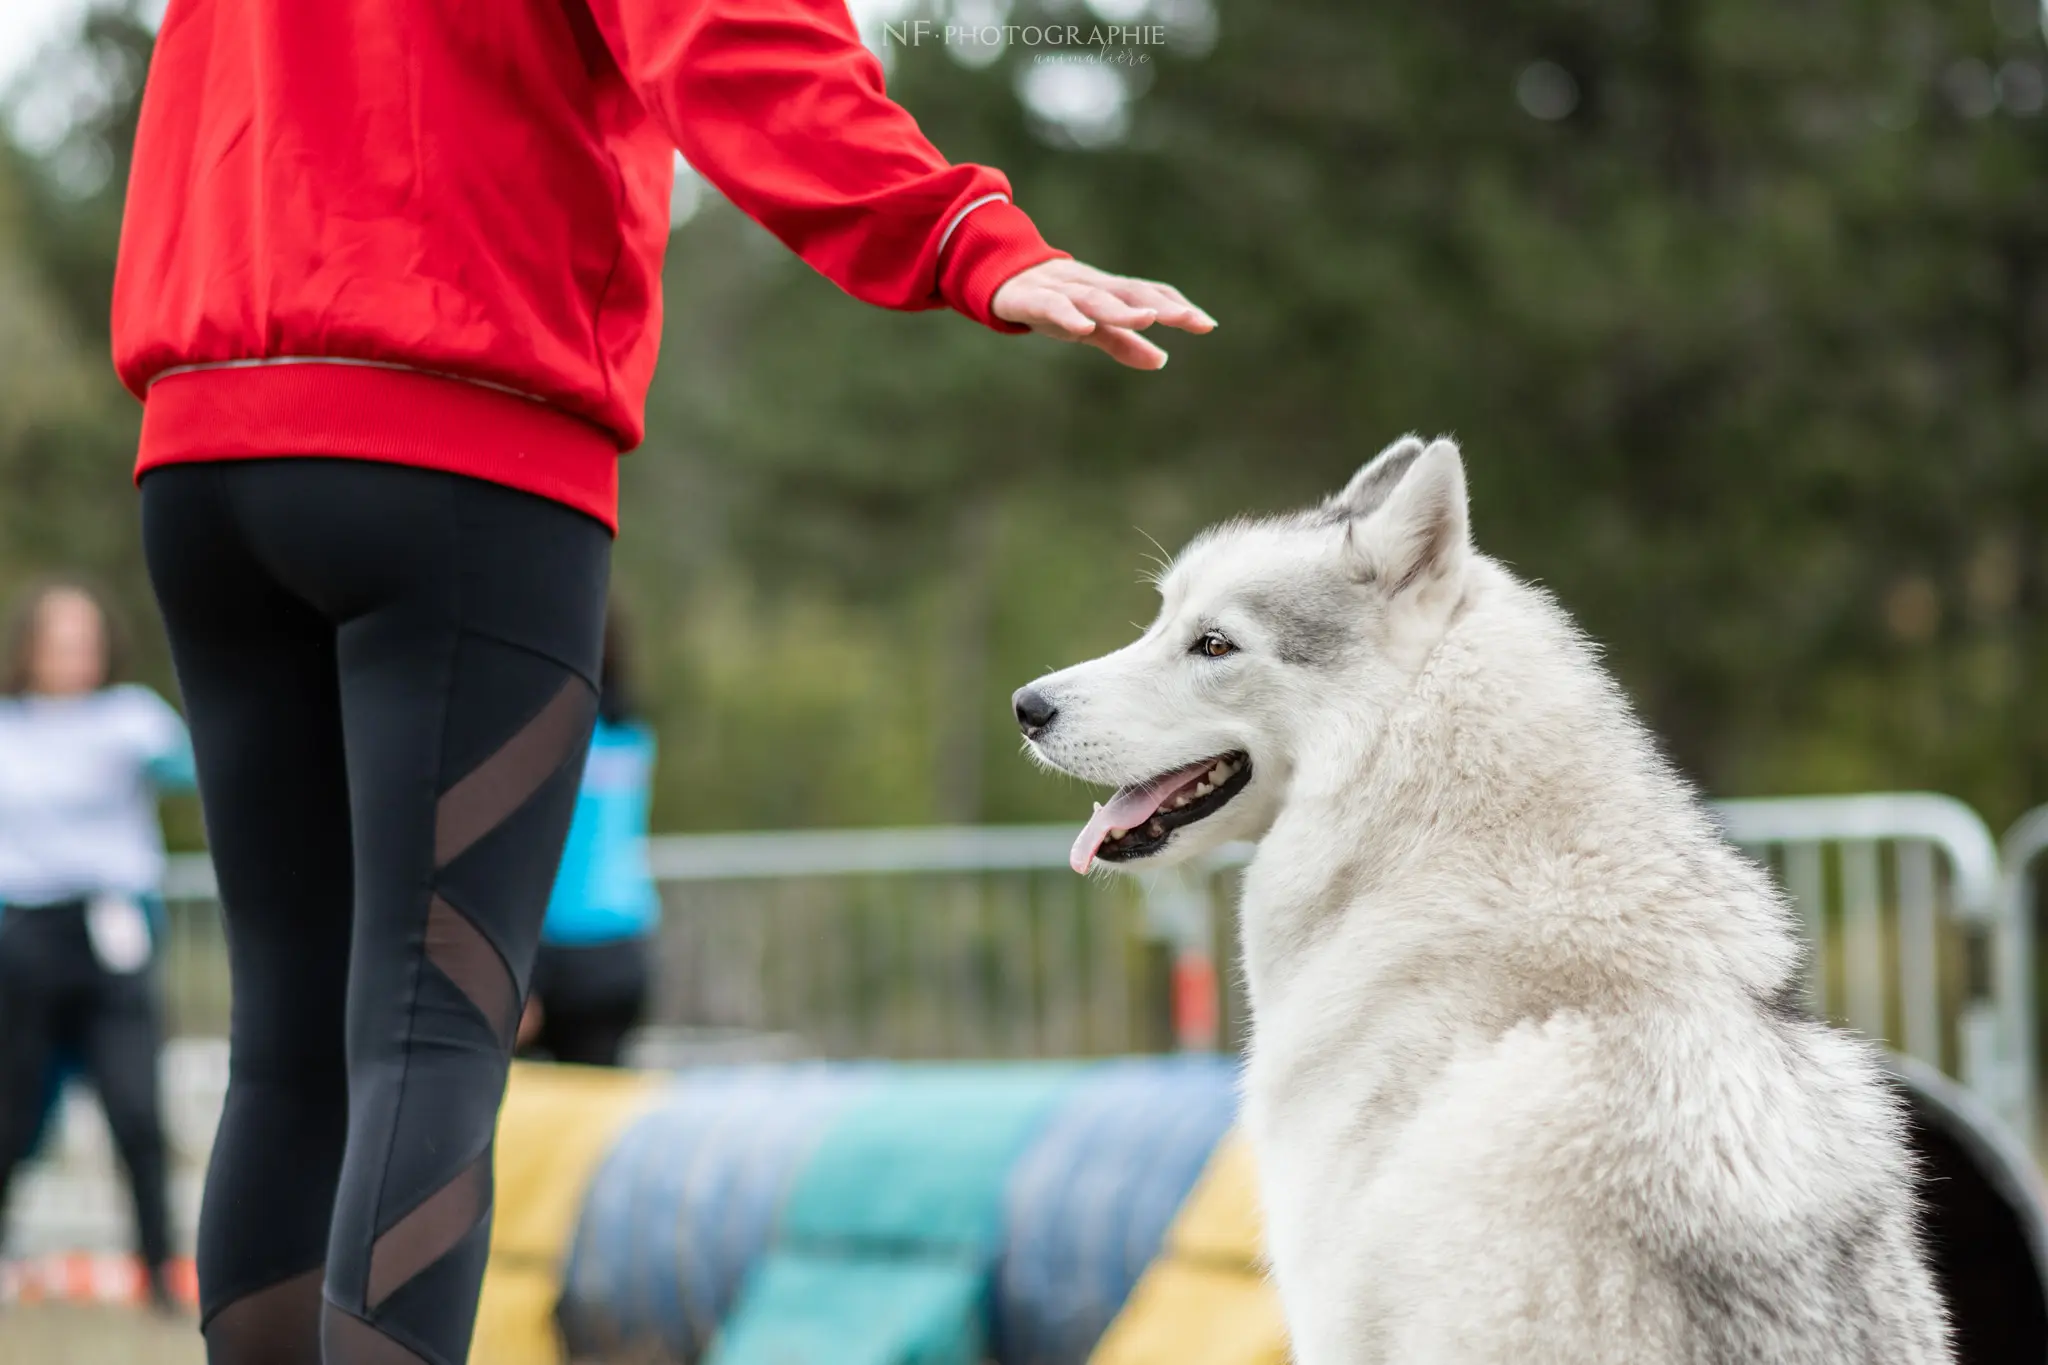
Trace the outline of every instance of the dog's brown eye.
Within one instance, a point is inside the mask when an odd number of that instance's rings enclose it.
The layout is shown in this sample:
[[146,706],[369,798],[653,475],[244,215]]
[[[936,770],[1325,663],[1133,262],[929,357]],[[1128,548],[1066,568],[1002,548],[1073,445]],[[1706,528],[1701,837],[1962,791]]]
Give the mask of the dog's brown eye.
[[1217,631],[1211,631],[1206,633],[1197,640],[1192,651],[1212,659],[1220,659],[1237,651],[1235,645]]

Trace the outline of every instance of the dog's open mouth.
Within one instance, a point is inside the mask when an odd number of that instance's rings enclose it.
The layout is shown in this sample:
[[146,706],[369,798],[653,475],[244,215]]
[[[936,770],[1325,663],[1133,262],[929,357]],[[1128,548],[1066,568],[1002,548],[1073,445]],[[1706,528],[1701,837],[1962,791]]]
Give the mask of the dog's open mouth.
[[1211,816],[1243,790],[1252,775],[1248,756],[1240,751],[1209,759],[1120,790],[1106,805],[1099,805],[1071,849],[1070,864],[1077,873],[1086,873],[1096,858],[1117,862],[1131,861],[1155,853],[1165,846],[1173,831]]

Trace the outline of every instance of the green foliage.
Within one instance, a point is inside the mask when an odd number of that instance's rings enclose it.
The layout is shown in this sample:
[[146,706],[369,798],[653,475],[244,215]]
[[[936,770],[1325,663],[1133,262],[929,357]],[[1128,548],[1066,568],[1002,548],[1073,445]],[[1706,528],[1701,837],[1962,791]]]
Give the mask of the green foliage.
[[[92,93],[63,139],[34,157],[0,140],[0,608],[29,580],[56,571],[83,575],[106,592],[132,646],[134,672],[169,696],[176,693],[146,581],[131,477],[141,409],[114,378],[107,352],[112,276],[130,151],[151,35],[126,3],[90,13],[71,48],[50,58],[52,64],[95,73],[83,87]],[[181,797],[166,812],[170,836],[178,845],[196,845],[201,837],[196,801]]]
[[[10,590],[27,577],[54,569],[86,573],[111,588],[128,616],[144,604],[133,501],[127,486],[140,410],[118,387],[104,358],[103,343],[89,339],[49,289],[27,244],[33,239],[18,170],[10,159],[0,159],[0,590]],[[157,661],[161,651],[144,651]]]
[[[932,695],[934,725],[958,707],[982,718],[977,813],[999,819],[1072,816],[1081,800],[1011,758],[1005,694],[1042,667],[1084,656],[1150,613],[1134,577],[1149,549],[1133,524],[1169,543],[1211,517],[1309,500],[1402,430],[1455,431],[1468,448],[1482,544],[1555,589],[1597,637],[1683,764],[1719,793],[1910,786],[1953,790],[2000,819],[2048,796],[2048,707],[2040,703],[2048,596],[2048,386],[2048,126],[2036,115],[1965,116],[1970,83],[2010,60],[2040,71],[2041,35],[2008,14],[1907,4],[1609,3],[1356,5],[1347,0],[1224,5],[1215,48],[1200,60],[1162,56],[1123,146],[1087,154],[1031,140],[1008,85],[1031,53],[970,73],[931,49],[900,52],[893,85],[943,147],[1005,166],[1050,237],[1096,263],[1174,279],[1224,320],[1214,338],[1180,342],[1161,376],[1119,374],[1096,357],[865,312],[792,266],[746,250],[718,217],[681,233],[669,275],[677,298],[728,290],[715,310],[674,309],[670,350],[717,348],[715,366],[665,368],[653,444],[627,475],[683,452],[725,495],[727,543],[760,574],[888,620],[933,593],[987,591],[978,665],[947,664],[959,647],[930,626],[918,646],[890,634],[903,691],[971,678],[972,696]],[[1569,117],[1543,122],[1517,105],[1517,83],[1537,60],[1569,70],[1580,95]],[[963,530],[993,501],[1003,533],[988,565]],[[895,746],[848,704],[837,743]],[[726,274],[734,255],[760,256],[742,293]]]

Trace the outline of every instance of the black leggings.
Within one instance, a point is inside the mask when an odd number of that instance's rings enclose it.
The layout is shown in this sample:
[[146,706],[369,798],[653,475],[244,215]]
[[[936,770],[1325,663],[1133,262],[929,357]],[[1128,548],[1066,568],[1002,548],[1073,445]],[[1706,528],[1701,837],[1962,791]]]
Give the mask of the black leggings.
[[563,1063],[610,1067],[620,1066],[625,1042],[644,1016],[650,990],[649,943],[637,938],[596,945],[543,944],[535,966],[532,995],[542,1009],[540,1025],[527,1052]]
[[160,1293],[162,1269],[170,1254],[166,1205],[166,1159],[158,1092],[159,1030],[151,969],[116,974],[102,966],[90,945],[84,900],[45,906],[14,907],[0,913],[0,1210],[4,1210],[11,1179],[39,1125],[54,1056],[60,1048],[74,1052],[82,1061],[104,1107],[117,1152],[130,1175],[140,1255]]
[[353,460],[279,459],[165,466],[142,481],[144,544],[195,742],[200,791],[225,914],[233,984],[231,1081],[210,1167],[198,1241],[202,1316],[212,1365],[463,1365],[473,1327],[491,1217],[491,1140],[523,1000],[593,721],[611,540],[603,525],[560,504],[461,476]]

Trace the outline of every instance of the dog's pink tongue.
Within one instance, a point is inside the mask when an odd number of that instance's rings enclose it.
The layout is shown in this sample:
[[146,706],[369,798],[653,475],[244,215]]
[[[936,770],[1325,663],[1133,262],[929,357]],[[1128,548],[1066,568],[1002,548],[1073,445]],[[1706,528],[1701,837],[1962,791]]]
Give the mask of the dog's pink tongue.
[[1146,822],[1170,795],[1209,766],[1206,761],[1161,777],[1141,787],[1127,788],[1117,793],[1107,805],[1098,805],[1076,840],[1070,852],[1070,865],[1076,873],[1084,874],[1088,872],[1102,843],[1111,829],[1131,829]]

